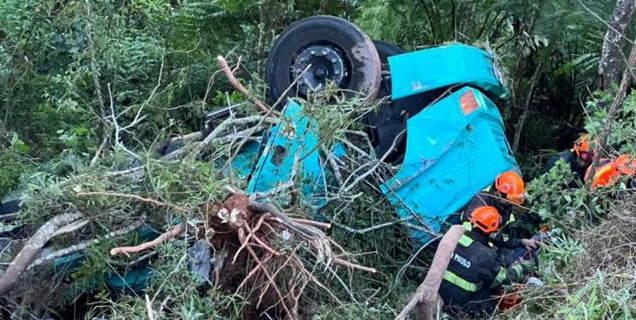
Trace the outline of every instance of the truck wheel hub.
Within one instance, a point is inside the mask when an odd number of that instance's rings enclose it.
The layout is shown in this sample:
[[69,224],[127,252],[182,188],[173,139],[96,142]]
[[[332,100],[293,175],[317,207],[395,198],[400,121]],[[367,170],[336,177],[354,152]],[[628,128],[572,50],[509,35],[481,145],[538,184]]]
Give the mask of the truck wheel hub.
[[[298,78],[298,90],[300,94],[306,95],[310,92],[320,91],[325,88],[327,82],[333,82],[336,87],[340,87],[348,72],[346,70],[343,56],[336,50],[332,47],[327,45],[312,45],[301,51],[293,62],[291,68],[290,76],[292,80]],[[307,69],[305,73],[302,72]]]

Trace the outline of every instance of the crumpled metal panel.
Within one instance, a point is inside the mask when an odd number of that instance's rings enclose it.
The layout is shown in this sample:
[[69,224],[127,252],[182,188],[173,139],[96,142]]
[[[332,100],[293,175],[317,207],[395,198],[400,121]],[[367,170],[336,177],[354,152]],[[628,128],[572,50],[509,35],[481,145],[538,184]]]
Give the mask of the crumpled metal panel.
[[394,56],[388,58],[392,82],[392,99],[395,100],[428,91],[455,85],[470,85],[486,92],[493,96],[504,98],[508,96],[508,91],[505,85],[501,74],[496,66],[494,55],[474,47],[461,44],[451,44]]
[[305,114],[302,106],[293,100],[289,100],[280,123],[272,128],[269,133],[269,139],[259,159],[247,189],[247,193],[265,193],[290,181],[294,173],[302,179],[301,190],[306,202],[311,206],[320,206],[324,201],[324,181],[318,145],[319,139],[317,134],[319,129],[318,124]]
[[[399,215],[404,219],[410,220],[415,224],[422,222],[434,232],[440,232],[442,224],[449,214],[456,212],[468,203],[472,196],[488,185],[492,184],[498,174],[504,171],[518,168],[505,136],[502,118],[495,104],[478,90],[470,87],[466,87],[430,106],[407,121],[407,142],[404,162],[396,175],[381,186],[382,190],[396,208]],[[430,235],[417,230],[413,235],[424,243],[430,239]],[[476,104],[467,103],[461,98],[468,99]]]

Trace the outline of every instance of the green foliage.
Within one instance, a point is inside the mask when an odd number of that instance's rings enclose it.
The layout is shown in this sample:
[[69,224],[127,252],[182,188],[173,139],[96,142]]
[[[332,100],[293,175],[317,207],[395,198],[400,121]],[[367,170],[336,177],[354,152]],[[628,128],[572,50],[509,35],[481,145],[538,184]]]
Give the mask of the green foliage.
[[582,189],[576,188],[569,188],[568,186],[579,183],[574,179],[578,179],[571,170],[569,164],[561,160],[549,172],[544,175],[538,177],[528,183],[527,190],[530,195],[528,201],[532,206],[533,210],[544,219],[552,219],[557,222],[565,218],[567,214],[571,214],[575,210],[579,209],[583,205],[583,201],[572,201],[579,198],[576,194]]
[[556,236],[542,253],[540,257],[542,262],[540,273],[545,281],[559,283],[565,280],[560,275],[568,270],[575,261],[585,254],[585,247],[579,242],[566,236]]
[[[572,181],[577,179],[570,171],[569,165],[559,161],[554,169],[528,183],[530,211],[542,217],[553,230],[556,236],[550,244],[545,245],[540,257],[541,265],[539,276],[549,287],[530,290],[524,293],[528,302],[514,312],[506,314],[506,318],[569,319],[631,319],[635,316],[633,305],[636,297],[632,291],[626,288],[621,272],[631,267],[630,263],[613,257],[623,256],[622,246],[631,247],[621,235],[633,233],[632,224],[623,220],[632,218],[629,202],[630,196],[623,183],[612,187],[593,190]],[[634,94],[627,97],[613,126],[609,142],[609,154],[614,155],[625,152],[633,152],[634,126]],[[585,105],[588,116],[585,126],[593,136],[600,137],[607,120],[606,108],[613,100],[612,93],[595,93]],[[559,288],[556,293],[546,288]],[[570,291],[568,295],[561,295],[564,290]]]
[[590,319],[632,319],[636,314],[636,309],[633,304],[633,294],[630,289],[626,288],[611,290],[604,289],[604,284],[608,279],[608,275],[598,272],[590,278],[571,296],[567,298],[566,303],[558,312],[554,317],[564,319],[579,319],[583,318]]
[[[200,288],[193,284],[200,283],[200,279],[191,273],[187,259],[187,245],[174,243],[160,247],[158,250],[160,258],[152,263],[153,273],[152,280],[144,294],[151,298],[151,305],[162,319],[189,320],[216,319],[239,319],[241,303],[241,298],[236,296],[224,294],[213,288],[208,289],[205,294],[200,294]],[[145,297],[125,296],[114,302],[104,295],[91,312],[94,316],[103,315],[111,319],[123,320],[148,319]]]
[[27,145],[15,132],[7,136],[6,141],[3,136],[0,136],[0,173],[0,200],[12,191],[18,186],[21,177],[25,175],[30,171],[34,169],[34,165],[28,160],[27,155],[31,149]]
[[[634,132],[636,132],[636,93],[632,92],[625,99],[612,125],[611,135],[609,137],[608,145],[612,147],[610,154],[614,153],[614,155],[627,153],[632,154],[636,153],[634,142]],[[598,138],[602,137],[605,121],[607,118],[607,106],[613,102],[614,94],[602,92],[597,92],[595,98],[588,101],[586,110],[590,116],[586,124],[586,128],[591,135]]]
[[[146,182],[149,187],[150,195],[155,195],[162,198],[166,201],[178,205],[187,205],[195,203],[206,203],[213,200],[222,198],[226,191],[221,187],[226,184],[225,178],[219,176],[214,167],[208,163],[195,161],[174,164],[159,162],[151,162],[147,170],[148,177]],[[190,179],[183,179],[183,177],[190,177]]]
[[347,304],[336,308],[324,308],[324,310],[319,310],[310,320],[328,320],[351,319],[369,320],[392,319],[395,317],[395,307],[387,304],[377,304],[373,305],[361,304]]

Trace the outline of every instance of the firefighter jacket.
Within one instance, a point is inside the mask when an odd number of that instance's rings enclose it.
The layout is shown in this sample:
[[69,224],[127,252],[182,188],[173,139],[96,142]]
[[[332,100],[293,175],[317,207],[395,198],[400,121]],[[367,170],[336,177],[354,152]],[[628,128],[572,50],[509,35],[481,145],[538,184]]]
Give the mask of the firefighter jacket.
[[482,206],[492,206],[497,209],[502,218],[500,231],[491,235],[491,242],[499,248],[508,248],[510,249],[522,246],[522,242],[520,238],[516,237],[510,225],[515,219],[512,213],[513,208],[511,204],[502,201],[492,194],[488,192],[480,192],[472,198],[463,211],[461,219],[467,229],[470,230],[472,227],[468,219],[473,210]]
[[525,274],[531,271],[533,265],[529,262],[505,268],[500,259],[495,248],[491,247],[487,236],[477,231],[467,231],[460,239],[443,277],[439,292],[445,303],[452,306],[457,306],[470,314],[475,315],[492,312],[496,306],[498,300],[491,297],[491,292],[495,292],[500,289],[502,285],[522,281]]
[[[579,180],[579,182],[584,183],[585,174],[588,166],[581,167],[577,164],[576,157],[577,157],[574,151],[572,149],[566,150],[559,153],[550,158],[543,169],[543,173],[546,173],[555,166],[558,161],[562,159],[567,163],[568,163],[572,172],[575,173]],[[575,185],[569,187],[576,187]]]

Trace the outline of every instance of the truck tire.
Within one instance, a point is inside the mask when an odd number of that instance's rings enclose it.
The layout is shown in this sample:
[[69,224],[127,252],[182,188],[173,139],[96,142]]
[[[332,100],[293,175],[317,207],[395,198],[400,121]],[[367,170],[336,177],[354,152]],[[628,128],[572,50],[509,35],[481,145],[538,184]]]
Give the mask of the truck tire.
[[[355,93],[363,93],[368,103],[376,97],[381,81],[381,66],[380,59],[373,43],[368,36],[352,23],[340,18],[329,16],[314,16],[299,21],[291,25],[278,37],[269,53],[265,78],[270,88],[270,93],[272,100],[277,101],[284,96],[299,96],[305,98],[313,91],[320,91],[327,81],[332,81],[348,97],[355,96]],[[285,92],[297,77],[299,82],[285,94]],[[308,71],[302,73],[309,66]]]

